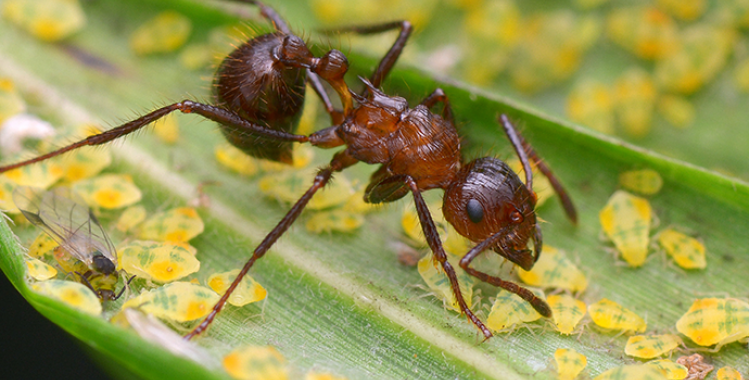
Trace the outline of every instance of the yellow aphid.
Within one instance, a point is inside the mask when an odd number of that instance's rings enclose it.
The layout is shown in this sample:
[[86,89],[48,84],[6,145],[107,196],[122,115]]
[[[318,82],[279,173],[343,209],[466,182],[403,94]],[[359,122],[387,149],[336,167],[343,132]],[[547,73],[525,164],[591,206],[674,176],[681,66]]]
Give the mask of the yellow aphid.
[[169,242],[186,242],[203,232],[204,228],[204,223],[194,208],[186,207],[180,207],[153,215],[140,226],[139,239],[148,240],[153,240]]
[[142,242],[126,246],[118,252],[118,265],[129,274],[145,279],[161,283],[171,282],[183,278],[188,275],[197,272],[200,268],[200,263],[191,252],[182,247],[166,243],[156,243]]
[[680,46],[678,51],[657,62],[655,69],[655,77],[658,85],[668,91],[686,94],[692,94],[715,77],[725,65],[732,51],[732,47],[736,38],[734,30],[725,29],[707,24],[696,24],[683,31],[679,43],[674,46]]
[[189,70],[199,70],[210,66],[213,56],[212,48],[207,44],[196,43],[187,45],[181,52],[179,56],[179,61],[182,65],[184,67]]
[[[310,170],[288,170],[278,173],[268,174],[260,179],[258,186],[263,193],[281,202],[290,203],[296,202],[305,191],[312,185],[316,170],[312,169]],[[307,205],[306,209],[311,210],[319,210],[336,206],[341,205],[347,201],[354,192],[352,185],[345,177],[340,175],[330,184],[316,193]]]
[[60,157],[59,162],[64,172],[63,180],[69,182],[75,182],[83,179],[92,177],[98,174],[111,163],[111,155],[109,151],[105,149],[92,147],[83,147]]
[[223,142],[216,146],[214,151],[215,157],[220,164],[239,174],[247,176],[255,175],[258,171],[258,165],[254,159],[229,143]]
[[629,265],[635,267],[641,266],[645,261],[648,248],[652,210],[650,204],[646,199],[632,195],[624,191],[618,190],[612,195],[607,204],[600,212],[599,216],[602,227],[607,236],[614,242],[615,246]]
[[[251,303],[260,301],[266,298],[267,292],[265,288],[257,282],[251,276],[246,275],[227,301],[234,306],[241,307]],[[240,269],[230,271],[221,273],[215,273],[208,278],[207,285],[218,294],[224,294],[239,273]]]
[[572,120],[600,132],[610,134],[614,133],[614,102],[611,90],[604,84],[592,79],[586,79],[575,84],[572,90],[568,95],[566,103],[566,114]]
[[16,89],[12,80],[8,78],[0,77],[0,126],[7,119],[15,115],[22,113],[26,111],[26,105],[22,98]]
[[[534,188],[537,198],[536,207],[539,207],[545,203],[547,199],[554,197],[555,193],[547,177],[539,171],[534,163],[530,162],[532,169],[533,177],[532,177]],[[519,159],[514,158],[506,161],[506,164],[518,174],[520,178],[525,178],[525,174],[523,171],[523,167]]]
[[[442,212],[440,211],[441,203],[428,203],[428,208],[441,238],[445,251],[450,254],[462,257],[469,249],[470,241],[458,233],[445,219]],[[401,221],[402,227],[407,236],[414,242],[423,246],[427,246],[417,212],[413,204],[409,203],[404,210]]]
[[644,69],[638,68],[634,68],[628,70],[617,79],[614,90],[615,106],[615,110],[619,123],[625,130],[630,135],[634,137],[643,137],[649,132],[656,102],[657,94],[657,90],[654,82],[651,77]]
[[588,284],[587,280],[584,274],[565,256],[564,252],[558,250],[550,246],[544,245],[539,259],[530,271],[526,271],[519,267],[517,271],[519,278],[525,283],[532,286],[543,288],[556,288],[569,290],[573,292],[581,292],[585,290]]
[[124,303],[122,308],[136,308],[146,313],[151,314],[158,318],[181,322],[192,321],[206,316],[219,299],[218,295],[210,289],[206,287],[185,282],[174,282],[140,294]]
[[97,316],[102,313],[102,306],[98,297],[86,286],[78,282],[58,280],[52,280],[31,284],[31,288],[37,292],[60,301],[80,311]]
[[364,219],[362,215],[340,209],[334,209],[315,213],[305,224],[307,230],[314,233],[333,232],[331,231],[344,232],[350,232],[356,230],[364,223]]
[[152,126],[155,134],[159,139],[165,143],[170,144],[174,144],[179,138],[179,125],[176,113],[172,113],[163,117],[152,123]]
[[190,19],[174,11],[166,11],[159,14],[142,25],[130,36],[130,47],[136,54],[140,55],[171,52],[176,50],[182,46],[187,40],[190,34],[192,27]]
[[547,298],[547,302],[552,310],[553,316],[553,320],[559,332],[566,335],[572,334],[575,328],[585,315],[586,313],[586,306],[584,302],[576,299],[569,295],[565,294],[559,295],[552,295]]
[[625,380],[623,379],[632,380],[662,380],[664,378],[661,372],[653,366],[636,364],[631,364],[610,369],[594,378],[594,380]]
[[720,368],[717,372],[717,380],[743,380],[743,377],[740,372],[733,368],[727,366]]
[[659,173],[651,169],[643,169],[639,170],[633,170],[624,172],[619,175],[619,184],[626,189],[638,193],[646,195],[652,195],[658,193],[663,185],[663,181]]
[[[307,167],[313,159],[315,155],[315,152],[311,146],[305,145],[295,145],[293,148],[293,161],[291,167],[297,169],[301,169]],[[273,161],[261,159],[259,163],[260,168],[265,172],[276,173],[289,170],[291,168],[288,165]],[[310,185],[312,182],[312,177],[310,177]],[[336,177],[338,180],[339,176]]]
[[705,246],[697,240],[682,233],[678,232],[671,228],[669,228],[659,233],[658,238],[659,243],[675,261],[679,266],[685,269],[704,269],[706,266]]
[[670,360],[666,359],[660,360],[655,360],[645,363],[645,365],[651,366],[657,369],[669,380],[681,380],[686,378],[688,374],[688,370],[684,365],[676,363]]
[[288,372],[285,358],[274,347],[268,346],[263,347],[259,346],[246,346],[234,350],[224,357],[222,362],[224,368],[233,378],[243,380],[253,380],[257,379],[272,380],[284,380],[288,379]]
[[116,224],[117,229],[122,232],[126,232],[138,225],[146,219],[147,213],[146,209],[141,205],[135,205],[125,209],[120,215]]
[[364,188],[353,193],[347,200],[342,207],[342,210],[348,211],[353,213],[362,214],[375,211],[379,209],[380,205],[365,202],[364,197]]
[[558,380],[573,380],[580,374],[587,364],[587,358],[573,349],[568,349],[560,348],[555,351],[554,356],[557,368]]
[[539,12],[525,19],[523,23],[524,31],[508,64],[508,68],[511,80],[515,87],[522,91],[531,93],[539,91],[568,79],[580,66],[583,56],[598,38],[600,34],[601,22],[594,16],[577,15],[572,10],[559,10],[548,12]]
[[87,204],[93,207],[99,207],[107,209],[119,209],[131,205],[140,201],[142,195],[139,189],[133,182],[130,176],[119,174],[106,174],[96,177],[80,181],[73,185],[73,189],[85,200]]
[[45,232],[40,232],[35,239],[29,246],[29,250],[28,253],[30,257],[35,258],[40,258],[46,256],[50,256],[53,254],[53,250],[59,245],[56,241],[51,238],[50,235]]
[[515,1],[507,0],[483,2],[482,6],[475,6],[469,7],[463,20],[464,29],[467,33],[466,39],[471,41],[471,48],[463,51],[465,55],[461,61],[463,77],[470,82],[481,85],[486,85],[505,69],[510,61],[510,53],[517,43],[521,35],[522,16]]
[[328,373],[318,373],[310,372],[305,375],[305,380],[347,380],[347,378],[343,377],[336,376],[332,374]]
[[736,64],[735,68],[733,70],[733,77],[735,86],[740,90],[746,93],[748,92],[750,84],[750,61],[747,57]]
[[656,59],[665,57],[672,53],[678,44],[678,27],[671,17],[654,6],[634,6],[615,9],[609,14],[606,24],[609,38],[630,52],[643,59]]
[[689,100],[683,97],[674,95],[664,95],[658,100],[657,108],[661,116],[674,126],[680,128],[685,128],[694,122],[696,112],[695,108]]
[[[500,290],[490,312],[486,322],[487,327],[497,332],[511,328],[516,325],[536,321],[542,317],[528,302],[522,299],[517,295],[504,290]],[[539,298],[544,299],[544,294],[538,290],[530,290]]]
[[664,355],[682,344],[682,340],[677,335],[669,334],[663,335],[652,335],[648,336],[644,335],[634,336],[629,337],[624,350],[625,354],[631,356],[644,359],[650,359]]
[[10,21],[43,41],[58,41],[80,30],[86,24],[85,15],[78,0],[9,0],[4,2],[2,10],[3,16]]
[[707,5],[706,0],[658,0],[657,3],[661,8],[678,18],[689,21],[694,20],[699,17],[705,12]]
[[57,270],[53,267],[37,259],[33,259],[26,260],[27,270],[27,274],[34,279],[38,281],[45,281],[50,279],[56,276]]
[[748,319],[748,303],[735,299],[704,298],[695,300],[689,310],[676,323],[677,330],[688,337],[700,346],[711,346],[715,344],[723,345],[748,337],[749,324]]
[[63,177],[64,172],[61,166],[56,161],[43,161],[38,163],[11,170],[0,175],[0,177],[5,177],[14,183],[19,186],[32,186],[38,188],[46,189]]
[[[457,312],[460,308],[451,287],[451,284],[441,265],[438,261],[433,259],[432,253],[429,253],[418,262],[418,272],[435,295],[444,300],[444,303]],[[474,278],[470,276],[462,269],[458,266],[458,258],[452,255],[448,255],[448,260],[455,270],[460,290],[466,304],[471,308],[474,280]]]
[[631,311],[612,301],[605,298],[595,303],[588,306],[588,312],[595,324],[606,329],[641,332],[645,332],[647,325],[643,319]]

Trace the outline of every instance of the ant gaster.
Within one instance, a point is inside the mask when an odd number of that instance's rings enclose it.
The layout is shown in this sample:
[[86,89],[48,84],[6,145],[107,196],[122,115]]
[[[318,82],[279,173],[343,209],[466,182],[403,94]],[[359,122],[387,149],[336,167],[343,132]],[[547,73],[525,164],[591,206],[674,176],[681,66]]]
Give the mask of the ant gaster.
[[[499,121],[522,163],[526,178],[525,185],[503,161],[487,157],[464,163],[461,157],[460,144],[448,98],[441,89],[437,89],[413,109],[404,98],[385,95],[378,88],[397,60],[412,30],[410,22],[400,21],[370,26],[341,28],[337,31],[370,34],[400,29],[397,39],[369,79],[360,78],[367,88],[362,96],[352,92],[344,81],[348,66],[347,58],[339,50],[330,50],[319,58],[314,56],[301,38],[293,34],[282,18],[270,7],[254,0],[237,0],[257,5],[262,15],[273,23],[276,31],[250,39],[225,58],[217,72],[214,85],[214,105],[187,100],[163,107],[123,125],[31,160],[0,168],[1,172],[47,159],[82,146],[103,144],[133,132],[174,111],[197,114],[219,123],[223,134],[229,142],[249,155],[287,163],[292,161],[292,142],[308,143],[321,148],[343,147],[326,166],[319,170],[312,185],[257,247],[236,278],[208,315],[185,339],[190,339],[206,330],[255,261],[261,258],[298,217],[314,194],[331,180],[333,174],[360,162],[382,165],[374,173],[365,192],[365,200],[370,203],[392,202],[412,193],[423,232],[436,260],[443,267],[462,313],[488,338],[493,334],[464,302],[454,268],[448,261],[437,230],[421,192],[437,188],[444,189],[443,214],[460,234],[477,243],[459,262],[462,269],[483,281],[514,293],[528,302],[543,316],[551,317],[549,305],[526,288],[472,268],[471,263],[483,251],[490,249],[528,271],[538,259],[543,236],[535,215],[536,195],[532,188],[530,159],[549,178],[571,220],[576,221],[576,212],[566,192],[547,166],[519,134],[505,115],[500,116]],[[305,83],[310,84],[322,101],[332,121],[332,126],[307,136],[294,134],[303,104]],[[323,81],[331,86],[341,100],[342,110],[336,110],[326,93]],[[430,108],[442,102],[442,114],[432,113]],[[526,247],[530,239],[534,241],[534,252]]]

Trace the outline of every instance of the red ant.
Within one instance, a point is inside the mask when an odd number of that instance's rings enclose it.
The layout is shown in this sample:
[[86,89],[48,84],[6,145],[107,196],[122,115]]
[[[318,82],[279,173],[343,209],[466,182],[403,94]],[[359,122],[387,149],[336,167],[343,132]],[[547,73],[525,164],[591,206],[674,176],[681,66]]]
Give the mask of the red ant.
[[[273,23],[276,31],[250,39],[225,58],[215,76],[213,105],[186,100],[160,108],[137,119],[110,130],[30,160],[0,168],[2,172],[44,160],[83,146],[104,144],[135,131],[172,112],[195,113],[218,123],[227,141],[250,155],[287,163],[292,161],[292,142],[307,143],[323,148],[343,147],[326,166],[319,170],[312,185],[257,247],[237,277],[209,314],[185,339],[190,339],[206,330],[244,276],[298,217],[314,194],[331,180],[333,174],[360,162],[382,165],[372,175],[364,199],[371,203],[393,202],[411,192],[427,243],[450,281],[453,292],[462,312],[488,339],[493,334],[467,306],[459,288],[455,270],[448,261],[437,230],[421,192],[439,187],[444,190],[443,214],[458,232],[478,244],[462,258],[459,265],[468,273],[487,283],[509,290],[527,301],[543,316],[551,317],[550,307],[526,288],[479,271],[469,265],[485,249],[491,249],[528,271],[537,261],[542,243],[542,234],[535,215],[536,195],[532,188],[530,158],[553,185],[569,218],[575,223],[577,218],[572,202],[560,183],[532,148],[518,133],[505,115],[500,116],[499,121],[522,163],[526,179],[525,185],[503,161],[488,157],[465,163],[461,158],[460,143],[448,97],[438,88],[414,108],[409,108],[406,99],[386,95],[378,89],[400,55],[412,30],[410,22],[400,21],[362,27],[346,27],[338,31],[371,34],[400,28],[400,33],[369,79],[360,78],[367,88],[363,96],[352,92],[343,79],[349,68],[347,58],[339,50],[330,50],[320,58],[314,57],[304,41],[293,33],[279,15],[270,7],[254,0],[235,0],[257,5],[262,15]],[[306,83],[310,84],[322,101],[332,121],[332,126],[307,136],[294,134],[303,104]],[[322,83],[327,82],[339,96],[343,110],[335,110]],[[432,113],[430,109],[438,103],[443,103],[441,115]],[[534,242],[534,252],[526,247],[531,238]]]

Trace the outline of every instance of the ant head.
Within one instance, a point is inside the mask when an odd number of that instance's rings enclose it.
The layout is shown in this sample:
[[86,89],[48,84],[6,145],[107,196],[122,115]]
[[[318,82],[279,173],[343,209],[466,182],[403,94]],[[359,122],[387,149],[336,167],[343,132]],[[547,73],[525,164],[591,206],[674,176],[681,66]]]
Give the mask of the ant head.
[[443,212],[447,221],[452,224],[460,234],[475,242],[480,242],[501,231],[505,231],[504,235],[492,249],[524,268],[531,268],[537,258],[526,248],[530,238],[536,239],[535,195],[529,191],[512,169],[502,161],[488,157],[475,160],[462,167],[456,178],[446,190],[443,207]]

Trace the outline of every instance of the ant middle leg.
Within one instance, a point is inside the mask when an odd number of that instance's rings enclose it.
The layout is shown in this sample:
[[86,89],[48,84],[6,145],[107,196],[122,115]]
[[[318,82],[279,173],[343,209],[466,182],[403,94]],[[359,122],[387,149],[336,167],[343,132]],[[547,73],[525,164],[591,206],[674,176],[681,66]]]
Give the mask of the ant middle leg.
[[196,113],[208,119],[237,129],[243,132],[255,134],[280,141],[307,142],[309,137],[302,135],[298,135],[272,129],[249,122],[238,115],[222,108],[189,100],[185,100],[155,110],[139,118],[104,132],[89,137],[56,150],[28,160],[5,166],[0,167],[0,173],[49,159],[84,146],[102,145],[139,130],[144,127],[174,111],[178,110],[184,113]]
[[183,338],[189,340],[205,331],[222,309],[233,292],[258,259],[260,259],[287,230],[297,219],[315,193],[329,183],[334,172],[338,172],[358,162],[358,161],[343,150],[335,155],[329,165],[319,170],[311,186],[292,207],[272,231],[268,233],[261,243],[255,249],[252,256],[245,264],[239,273],[222,296],[202,322]]
[[548,179],[559,199],[565,211],[568,218],[575,224],[577,223],[577,212],[570,197],[558,179],[547,165],[530,145],[517,131],[506,115],[503,114],[499,116],[499,121],[517,153],[517,154],[523,165],[527,181],[526,185],[530,192],[532,192],[531,183],[531,172],[529,162],[529,158],[534,161],[535,165]]
[[441,88],[437,88],[420,103],[428,108],[431,108],[438,103],[442,102],[443,104],[442,116],[444,120],[448,121],[455,126],[454,114],[453,114],[449,99],[445,93]]
[[413,194],[417,213],[426,239],[433,253],[434,257],[441,265],[450,282],[452,291],[457,301],[462,312],[482,333],[486,339],[491,338],[493,334],[471,310],[466,303],[461,292],[455,270],[452,265],[448,262],[446,253],[442,245],[438,231],[430,214],[429,208],[424,200],[416,183],[410,176],[404,176],[404,180]]

